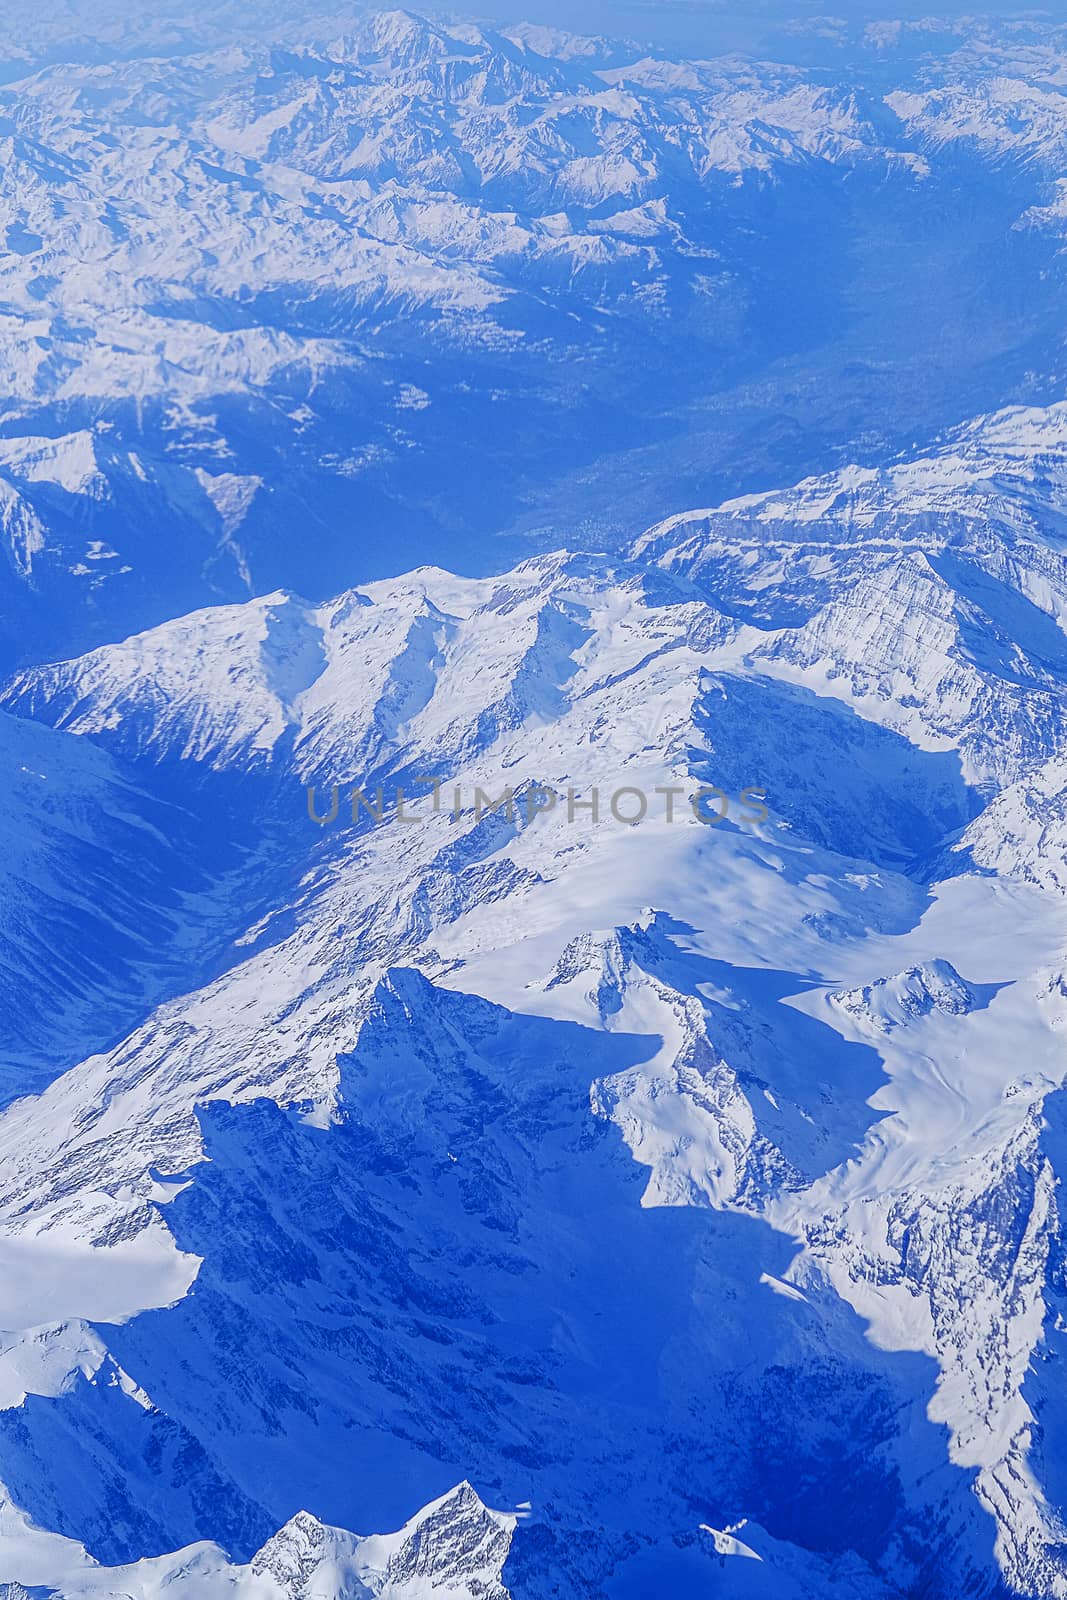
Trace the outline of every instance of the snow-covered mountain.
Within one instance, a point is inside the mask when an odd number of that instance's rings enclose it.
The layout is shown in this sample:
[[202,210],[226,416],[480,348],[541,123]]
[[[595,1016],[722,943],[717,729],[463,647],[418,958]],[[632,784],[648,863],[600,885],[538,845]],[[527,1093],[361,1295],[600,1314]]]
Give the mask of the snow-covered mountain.
[[1036,25],[868,34],[849,47],[798,35],[789,54],[676,61],[661,50],[522,25],[499,28],[359,8],[332,18],[195,8],[169,25],[148,13],[109,37],[102,18],[73,4],[66,19],[15,14],[0,29],[0,540],[0,609],[19,623],[4,635],[5,666],[82,650],[202,606],[285,588],[317,597],[427,561],[488,573],[556,544],[618,547],[666,510],[792,481],[817,464],[873,463],[1010,400],[1046,405],[1057,389],[1066,289],[1058,232],[1043,223],[1060,207],[1061,33]]
[[[19,1600],[20,1596],[61,1593],[73,1600],[127,1600],[170,1592],[201,1596],[206,1600],[234,1597],[245,1600],[401,1600],[505,1600],[499,1578],[517,1518],[489,1511],[465,1482],[424,1509],[395,1534],[359,1538],[343,1530],[327,1527],[306,1512],[297,1513],[256,1552],[249,1563],[235,1566],[218,1547],[205,1542],[157,1560],[145,1560],[120,1568],[106,1568],[92,1561],[78,1544],[36,1531],[10,1504],[0,1508],[6,1546],[17,1542],[24,1573],[43,1572],[47,1588],[6,1585],[5,1600]],[[51,1588],[60,1574],[61,1591]]]
[[0,1600],[704,1600],[1067,1600],[1066,1252],[1062,1196],[1067,1167],[1067,408],[1062,387],[1064,30],[1040,20],[796,25],[758,54],[677,59],[662,45],[360,8],[324,19],[295,9],[38,15],[21,3],[0,30],[0,539],[2,823],[0,945]]
[[[557,554],[474,580],[427,567],[317,603],[285,593],[199,611],[86,655],[13,674],[2,694],[11,733],[135,777],[144,807],[174,805],[237,867],[216,886],[214,974],[170,943],[176,978],[120,1041],[83,1018],[84,1057],[0,1113],[0,1202],[5,1260],[0,1571],[32,1594],[501,1595],[688,1593],[897,1596],[1067,1593],[1060,1517],[1059,1100],[1065,1076],[1067,910],[1043,836],[1060,824],[1067,605],[1062,414],[1055,407],[992,415],[879,472],[855,469],[660,522],[621,555]],[[405,1526],[391,1541],[338,1530]]]

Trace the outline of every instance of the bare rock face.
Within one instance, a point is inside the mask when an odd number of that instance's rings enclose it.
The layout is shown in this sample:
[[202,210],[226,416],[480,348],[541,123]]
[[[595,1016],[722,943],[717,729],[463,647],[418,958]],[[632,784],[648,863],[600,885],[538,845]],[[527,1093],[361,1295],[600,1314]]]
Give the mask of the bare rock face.
[[360,1600],[364,1597],[382,1596],[389,1600],[420,1600],[431,1595],[454,1600],[509,1600],[500,1579],[510,1546],[515,1518],[489,1511],[471,1486],[465,1483],[425,1508],[395,1535],[361,1538],[326,1526],[306,1512],[299,1513],[274,1535],[253,1558],[247,1570],[254,1579],[273,1581],[287,1600]]
[[515,1520],[487,1510],[470,1484],[465,1483],[426,1510],[403,1530],[403,1541],[390,1556],[386,1572],[386,1587],[392,1585],[399,1593],[407,1586],[416,1592],[420,1584],[480,1600],[507,1600],[507,1592],[499,1581],[509,1550]]
[[312,1596],[324,1596],[329,1592],[325,1586],[329,1582],[335,1583],[331,1593],[338,1598],[351,1595],[352,1600],[361,1600],[372,1592],[353,1576],[343,1577],[338,1569],[352,1564],[359,1543],[356,1538],[339,1530],[327,1528],[307,1512],[300,1512],[282,1527],[251,1560],[250,1571],[255,1578],[272,1580],[282,1594],[297,1600],[308,1600]]

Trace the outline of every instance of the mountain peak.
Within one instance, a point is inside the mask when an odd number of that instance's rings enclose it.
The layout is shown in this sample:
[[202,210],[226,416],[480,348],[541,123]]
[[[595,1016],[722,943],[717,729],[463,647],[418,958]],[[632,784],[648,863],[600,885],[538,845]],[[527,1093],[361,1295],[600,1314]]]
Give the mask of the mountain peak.
[[892,976],[878,978],[872,983],[857,989],[836,992],[830,996],[831,1003],[852,1020],[881,1033],[889,1033],[920,1019],[934,1015],[949,1017],[967,1015],[979,1002],[979,995],[974,986],[966,982],[947,959],[935,958],[918,964]]

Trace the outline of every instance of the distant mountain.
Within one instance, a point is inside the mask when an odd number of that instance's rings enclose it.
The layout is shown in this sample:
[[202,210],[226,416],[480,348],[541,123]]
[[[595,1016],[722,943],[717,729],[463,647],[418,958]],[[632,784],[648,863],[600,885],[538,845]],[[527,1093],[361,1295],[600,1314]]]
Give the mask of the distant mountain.
[[532,26],[495,30],[394,12],[357,12],[332,24],[266,16],[256,31],[222,10],[172,28],[142,17],[123,48],[38,19],[0,38],[0,129],[5,207],[0,364],[6,403],[0,421],[0,595],[7,666],[86,649],[201,607],[285,588],[316,598],[429,561],[484,574],[558,544],[618,548],[667,507],[709,503],[859,460],[872,466],[1010,400],[1044,404],[1059,395],[1065,287],[1059,240],[1059,33],[1038,27],[876,31],[811,62],[812,38],[796,34],[793,59],[690,61]]

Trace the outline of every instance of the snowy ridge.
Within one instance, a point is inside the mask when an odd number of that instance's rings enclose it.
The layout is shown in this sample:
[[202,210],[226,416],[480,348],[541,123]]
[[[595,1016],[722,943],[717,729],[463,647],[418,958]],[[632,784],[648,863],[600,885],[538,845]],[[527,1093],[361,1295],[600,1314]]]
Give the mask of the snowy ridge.
[[[1067,560],[1058,530],[1067,459],[1062,409],[1042,413],[1004,412],[966,430],[935,454],[878,473],[847,470],[780,495],[752,497],[664,522],[635,544],[632,564],[595,557],[538,556],[502,579],[459,580],[429,568],[346,595],[320,608],[281,593],[241,606],[214,608],[63,665],[29,669],[9,683],[3,703],[68,730],[103,737],[121,753],[193,758],[217,766],[283,756],[310,780],[358,779],[399,755],[433,763],[479,749],[534,712],[552,719],[636,669],[652,684],[672,662],[715,717],[712,674],[765,674],[780,684],[842,702],[860,717],[927,751],[960,750],[965,783],[987,791],[1013,780],[1059,749],[1067,728],[1062,676],[1067,660]],[[501,686],[499,701],[456,713],[473,673]],[[644,564],[651,560],[676,581],[657,589]],[[853,738],[843,718],[839,738]]]
[[[962,429],[934,453],[881,471],[853,470],[804,482],[788,493],[746,497],[713,510],[668,519],[639,540],[633,553],[712,590],[766,634],[747,654],[749,662],[845,700],[927,748],[962,747],[965,773],[972,784],[999,784],[1027,769],[1042,748],[1057,749],[1062,741],[1067,594],[1063,548],[1064,412],[1057,406],[1042,412],[1008,411]],[[990,671],[1000,680],[991,695]]]
[[759,54],[683,62],[652,46],[365,9],[326,19],[265,2],[254,15],[42,14],[18,0],[0,40],[0,610],[0,729],[5,827],[0,899],[0,1600],[546,1600],[773,1596],[775,1600],[1067,1600],[1067,1250],[1062,1197],[1067,1168],[1067,405],[1060,396],[1067,32],[1048,21],[814,22]]
[[[917,1584],[994,1595],[998,1567],[1024,1593],[1064,1593],[1059,1522],[1032,1445],[1054,1402],[1030,1388],[1034,1356],[1055,1360],[1045,1323],[1060,1232],[1056,1159],[1043,1119],[1063,1085],[1065,902],[1002,828],[1037,761],[1050,777],[1027,801],[1055,812],[1065,561],[1037,496],[1057,506],[1059,420],[1056,416],[990,419],[967,433],[1003,500],[999,543],[977,526],[959,444],[899,469],[933,513],[857,473],[661,524],[625,560],[556,554],[487,580],[427,568],[312,606],[285,594],[197,613],[86,657],[18,674],[3,695],[14,725],[132,760],[147,785],[181,776],[192,805],[233,782],[255,796],[236,838],[262,828],[266,793],[300,869],[266,919],[248,925],[214,978],[159,1005],[131,1032],[0,1114],[11,1410],[28,1419],[5,1469],[14,1502],[47,1527],[53,1490],[46,1469],[59,1416],[98,1417],[69,1466],[145,1508],[140,1522],[117,1531],[96,1491],[77,1494],[79,1538],[108,1569],[181,1547],[204,1525],[263,1580],[270,1562],[299,1585],[342,1571],[375,1590],[343,1528],[382,1493],[364,1456],[348,1489],[319,1477],[325,1518],[288,1520],[307,1499],[299,1465],[370,1425],[428,1502],[465,1472],[495,1502],[553,1505],[542,1572],[531,1577],[522,1532],[474,1518],[493,1584],[597,1584],[675,1538],[673,1561],[717,1560],[665,1475],[651,1500],[599,1427],[647,1462],[693,1453],[691,1405],[711,1454],[698,1473],[715,1528],[751,1519],[751,1549],[788,1592],[835,1593],[827,1550],[804,1542],[829,1508],[816,1471],[804,1528],[791,1519],[792,1492],[761,1475],[765,1441],[713,1431],[737,1392],[807,1459],[770,1374],[812,1374],[816,1346],[841,1406],[870,1391],[908,1423],[880,1423],[871,1496],[897,1531],[876,1549],[857,1541],[851,1592],[886,1600]],[[572,1305],[569,1274],[590,1274],[627,1333],[612,1360],[691,1376],[619,1414],[588,1366],[601,1339],[597,1295]],[[473,798],[535,783],[564,796],[625,787],[660,797],[638,825],[551,809],[476,814]],[[313,822],[302,802],[354,784],[408,785],[411,822]],[[172,1498],[150,1490],[132,1427],[174,1428],[197,1464]],[[684,798],[694,784],[765,791],[768,811],[699,825]],[[233,1328],[251,1323],[279,1370],[253,1361],[209,1428],[197,1400],[231,1378]],[[711,1283],[764,1338],[742,1373],[731,1328],[692,1313]],[[869,631],[871,589],[895,594],[896,673],[870,681],[888,646]],[[659,1282],[656,1217],[676,1217],[692,1280]],[[397,1334],[430,1404],[400,1412],[386,1326]],[[575,1196],[601,1209],[592,1234],[617,1241],[626,1270],[588,1260]],[[563,1415],[585,1417],[590,1455],[574,1467],[553,1443]],[[489,1424],[454,1409],[455,1363],[473,1372]],[[452,1570],[412,1548],[388,1583]],[[60,1297],[42,1305],[32,1285],[62,1259]],[[410,792],[416,774],[441,778],[444,804]],[[663,1297],[615,1298],[651,1273]],[[300,1402],[310,1362],[324,1410]],[[542,1330],[527,1347],[500,1329]]]
[[151,1600],[164,1593],[218,1600],[227,1595],[242,1600],[420,1600],[442,1595],[454,1600],[509,1600],[499,1581],[516,1517],[487,1510],[468,1483],[424,1508],[395,1534],[360,1537],[325,1525],[305,1511],[293,1516],[245,1565],[231,1563],[218,1546],[202,1544],[120,1568],[99,1566],[74,1544],[32,1528],[9,1504],[0,1504],[0,1524],[9,1547],[14,1538],[24,1547],[23,1570],[30,1575],[36,1570],[44,1585],[22,1593],[60,1595],[69,1600]]

